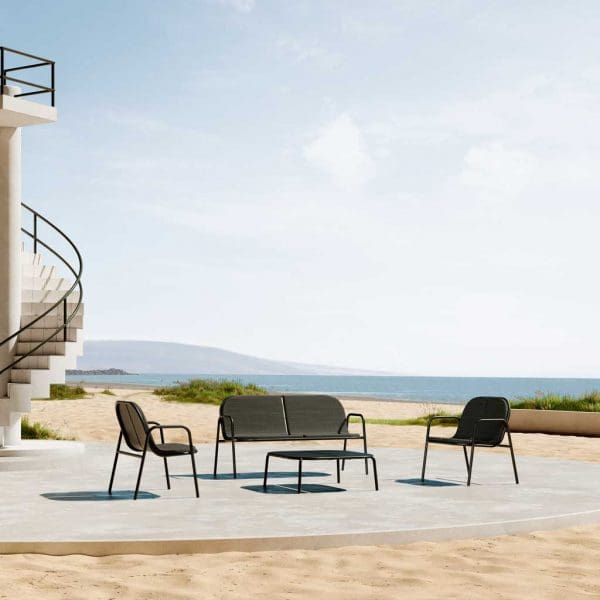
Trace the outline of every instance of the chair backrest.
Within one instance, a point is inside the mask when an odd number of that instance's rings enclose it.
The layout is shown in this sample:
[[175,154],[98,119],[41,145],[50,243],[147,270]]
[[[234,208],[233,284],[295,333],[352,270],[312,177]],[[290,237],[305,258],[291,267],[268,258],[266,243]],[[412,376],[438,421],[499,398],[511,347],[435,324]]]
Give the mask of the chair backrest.
[[149,426],[142,410],[135,402],[118,400],[115,406],[117,419],[124,439],[128,447],[135,451],[143,451],[146,438],[149,428]]
[[[235,435],[248,437],[257,436],[284,436],[288,435],[281,396],[272,395],[250,396],[240,396],[227,397],[220,406],[220,415],[233,418]],[[224,419],[223,426],[223,433],[226,438],[231,438],[231,429],[229,419]]]
[[337,398],[326,395],[284,395],[284,403],[290,435],[334,435],[340,433],[347,433],[346,415],[343,406]]
[[[460,419],[458,427],[454,437],[461,439],[471,439],[474,432],[475,423],[480,419],[503,419],[508,422],[510,415],[510,406],[508,400],[502,397],[475,397],[466,404]],[[506,431],[506,427],[503,423],[493,422],[487,422],[479,425],[477,429],[475,442],[493,445],[497,445],[501,443],[504,437]]]

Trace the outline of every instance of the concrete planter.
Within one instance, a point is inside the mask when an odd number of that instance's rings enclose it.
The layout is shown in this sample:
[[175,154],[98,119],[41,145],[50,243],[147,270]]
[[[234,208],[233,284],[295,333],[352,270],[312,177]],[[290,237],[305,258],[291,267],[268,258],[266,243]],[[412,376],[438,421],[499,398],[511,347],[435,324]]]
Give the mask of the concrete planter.
[[519,409],[512,409],[509,423],[512,433],[539,433],[593,437],[600,437],[600,412],[555,411],[551,410]]

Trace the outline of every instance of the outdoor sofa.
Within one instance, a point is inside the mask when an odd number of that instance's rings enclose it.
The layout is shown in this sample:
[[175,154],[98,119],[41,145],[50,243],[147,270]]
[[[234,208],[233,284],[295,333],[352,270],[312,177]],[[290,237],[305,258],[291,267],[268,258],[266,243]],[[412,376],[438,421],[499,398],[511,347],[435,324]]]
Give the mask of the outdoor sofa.
[[[231,442],[234,478],[237,478],[236,452],[236,442],[279,442],[328,440],[343,441],[343,449],[346,450],[348,440],[362,440],[364,453],[367,453],[366,427],[363,415],[356,413],[346,413],[338,398],[327,395],[289,395],[285,395],[232,396],[225,399],[221,405],[217,428],[213,476],[217,476],[219,444]],[[358,417],[362,424],[362,433],[351,433],[348,426],[351,417]],[[365,459],[365,472],[368,473],[367,459]]]

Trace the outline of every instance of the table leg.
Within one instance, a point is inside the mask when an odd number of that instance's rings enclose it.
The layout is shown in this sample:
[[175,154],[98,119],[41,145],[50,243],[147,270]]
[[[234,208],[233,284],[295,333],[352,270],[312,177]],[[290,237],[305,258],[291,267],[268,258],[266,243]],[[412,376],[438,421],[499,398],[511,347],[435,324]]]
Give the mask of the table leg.
[[297,493],[299,494],[301,493],[302,475],[302,468],[303,462],[302,458],[299,459],[298,474],[298,486]]
[[263,483],[263,491],[265,491],[266,493],[267,487],[268,468],[269,462],[270,454],[267,454],[266,457],[265,467]]
[[377,492],[379,488],[378,483],[378,478],[376,462],[374,456],[371,457],[373,468],[373,472],[375,485],[375,489]]
[[337,472],[337,482],[339,485],[340,481],[340,460],[338,459],[336,460]]

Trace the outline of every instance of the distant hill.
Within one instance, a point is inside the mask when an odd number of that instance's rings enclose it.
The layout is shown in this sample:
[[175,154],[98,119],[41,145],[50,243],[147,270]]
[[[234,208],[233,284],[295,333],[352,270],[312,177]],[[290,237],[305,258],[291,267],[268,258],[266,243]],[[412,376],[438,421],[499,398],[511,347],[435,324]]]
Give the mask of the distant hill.
[[293,375],[391,375],[391,373],[287,362],[265,359],[212,347],[162,342],[118,340],[95,341],[84,341],[84,355],[78,359],[77,367],[81,370],[122,369],[133,373],[208,374]]

